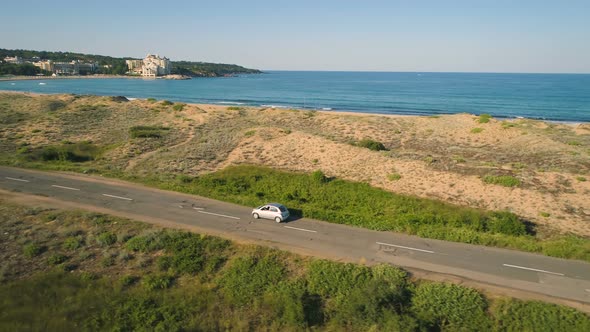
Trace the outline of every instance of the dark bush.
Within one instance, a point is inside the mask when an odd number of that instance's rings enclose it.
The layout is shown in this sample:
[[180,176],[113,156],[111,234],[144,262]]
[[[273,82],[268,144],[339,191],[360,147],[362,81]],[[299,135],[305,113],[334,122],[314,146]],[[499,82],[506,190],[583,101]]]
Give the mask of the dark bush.
[[28,258],[32,258],[37,256],[41,254],[43,251],[43,247],[40,246],[35,243],[31,243],[24,246],[23,251],[24,255]]
[[432,283],[428,282],[418,286],[412,299],[412,309],[419,319],[441,328],[441,330],[453,330],[486,331],[491,329],[491,322],[487,314],[487,302],[481,294],[473,289],[452,284]]
[[527,228],[525,224],[514,214],[506,211],[498,211],[496,212],[492,212],[487,222],[488,231],[490,232],[516,236],[527,235]]
[[98,245],[99,244],[103,246],[109,246],[115,243],[117,239],[116,235],[113,234],[109,232],[103,232],[105,233],[101,233],[97,238]]
[[133,138],[160,138],[166,134],[169,128],[161,126],[135,126],[130,128],[130,136]]
[[356,144],[361,147],[367,148],[374,151],[380,151],[387,150],[383,144],[383,143],[370,139],[363,139]]

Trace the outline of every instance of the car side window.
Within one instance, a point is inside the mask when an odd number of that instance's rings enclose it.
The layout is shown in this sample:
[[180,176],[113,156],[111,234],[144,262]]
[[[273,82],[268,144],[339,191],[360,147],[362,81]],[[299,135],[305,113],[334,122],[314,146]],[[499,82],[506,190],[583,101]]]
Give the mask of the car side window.
[[272,207],[270,208],[272,212],[278,212],[278,209],[276,207]]
[[269,210],[269,207],[267,206],[265,206],[260,209],[262,210]]

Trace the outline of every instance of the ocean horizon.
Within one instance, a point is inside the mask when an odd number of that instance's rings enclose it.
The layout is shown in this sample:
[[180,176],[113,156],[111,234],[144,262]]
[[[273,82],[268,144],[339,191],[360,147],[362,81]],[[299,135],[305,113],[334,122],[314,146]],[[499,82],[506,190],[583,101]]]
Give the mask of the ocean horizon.
[[590,122],[590,74],[499,73],[435,72],[379,72],[325,71],[265,71],[264,73],[215,78],[195,78],[187,80],[105,78],[89,79],[49,79],[10,81],[0,81],[0,90],[55,94],[63,93],[103,95],[121,95],[131,98],[150,98],[163,99],[179,102],[326,110],[380,114],[421,115],[434,115],[463,113],[478,114],[487,113],[499,118],[528,118],[552,121],[575,122]]

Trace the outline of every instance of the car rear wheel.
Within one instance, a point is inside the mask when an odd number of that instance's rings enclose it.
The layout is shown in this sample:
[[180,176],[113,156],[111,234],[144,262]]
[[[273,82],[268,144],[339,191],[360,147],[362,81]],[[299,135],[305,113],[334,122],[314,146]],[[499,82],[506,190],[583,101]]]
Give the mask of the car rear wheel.
[[275,219],[275,222],[280,223],[282,221],[280,217],[275,217],[274,221]]
[[259,214],[257,213],[253,213],[253,218],[255,219],[259,219]]

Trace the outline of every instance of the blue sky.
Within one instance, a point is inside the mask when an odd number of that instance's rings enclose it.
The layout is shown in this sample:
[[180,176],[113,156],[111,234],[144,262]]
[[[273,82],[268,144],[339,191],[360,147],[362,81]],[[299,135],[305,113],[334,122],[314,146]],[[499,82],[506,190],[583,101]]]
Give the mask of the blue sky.
[[55,1],[7,2],[2,4],[0,15],[0,47],[14,49],[59,50],[118,56],[142,57],[147,53],[156,53],[172,59],[232,63],[269,70],[442,71],[477,72],[545,72],[590,73],[590,1],[565,0],[561,1],[526,0],[466,1],[441,0],[437,1],[330,1],[283,0],[267,1],[93,1]]

